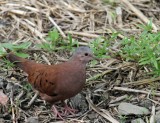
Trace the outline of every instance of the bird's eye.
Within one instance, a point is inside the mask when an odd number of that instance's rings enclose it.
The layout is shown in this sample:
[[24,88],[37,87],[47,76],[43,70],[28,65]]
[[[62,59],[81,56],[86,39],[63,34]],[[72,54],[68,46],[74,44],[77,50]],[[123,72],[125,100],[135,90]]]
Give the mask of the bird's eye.
[[85,53],[85,56],[88,56],[88,53]]

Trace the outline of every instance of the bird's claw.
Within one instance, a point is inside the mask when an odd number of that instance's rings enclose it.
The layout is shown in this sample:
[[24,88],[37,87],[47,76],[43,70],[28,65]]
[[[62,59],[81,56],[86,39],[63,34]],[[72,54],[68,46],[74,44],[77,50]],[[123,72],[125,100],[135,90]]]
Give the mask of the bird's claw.
[[75,113],[78,111],[75,109],[71,108],[66,104],[64,108],[65,112],[64,110],[64,114],[65,116],[70,114],[75,115]]
[[59,118],[58,117],[63,120],[65,119],[61,116],[63,116],[63,113],[60,113],[54,105],[52,106],[52,110],[55,116],[55,118]]
[[78,111],[76,109],[70,108],[66,103],[63,109],[60,110],[62,111],[58,111],[56,106],[53,105],[52,108],[52,110],[56,118],[59,118],[63,120],[65,119],[62,117],[65,117],[70,114],[72,115],[76,115],[74,114]]

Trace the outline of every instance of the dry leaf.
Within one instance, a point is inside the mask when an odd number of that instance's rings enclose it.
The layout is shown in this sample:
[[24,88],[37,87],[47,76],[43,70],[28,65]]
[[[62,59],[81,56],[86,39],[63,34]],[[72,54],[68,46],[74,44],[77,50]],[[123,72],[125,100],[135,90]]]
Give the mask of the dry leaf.
[[3,93],[3,90],[0,90],[0,104],[5,105],[6,105],[9,98]]

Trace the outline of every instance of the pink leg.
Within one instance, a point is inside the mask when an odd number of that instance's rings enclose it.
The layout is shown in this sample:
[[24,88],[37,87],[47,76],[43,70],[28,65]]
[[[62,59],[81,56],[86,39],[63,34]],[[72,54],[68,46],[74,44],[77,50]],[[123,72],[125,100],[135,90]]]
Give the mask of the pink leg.
[[64,116],[69,115],[70,114],[75,115],[75,113],[77,110],[70,107],[63,101],[62,103],[64,104],[64,108],[65,112],[64,110]]
[[63,120],[65,119],[61,116],[64,115],[58,111],[56,107],[57,106],[52,105],[52,111],[54,112],[56,119],[58,117]]
[[52,105],[52,110],[54,114],[56,117],[57,119],[58,117],[63,120],[64,120],[63,116],[65,116],[65,117],[70,114],[75,115],[75,113],[77,110],[69,107],[64,101],[61,102],[64,104],[64,108],[63,109],[62,107],[60,112],[58,111],[56,106],[54,105]]

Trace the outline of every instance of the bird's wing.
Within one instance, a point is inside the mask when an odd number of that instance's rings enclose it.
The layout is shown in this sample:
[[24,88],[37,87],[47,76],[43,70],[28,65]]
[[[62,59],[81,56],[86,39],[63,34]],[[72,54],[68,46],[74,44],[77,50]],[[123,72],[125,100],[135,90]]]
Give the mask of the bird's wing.
[[32,85],[33,87],[42,93],[44,93],[50,96],[54,96],[57,95],[55,91],[56,85],[57,84],[56,81],[57,78],[56,75],[57,74],[56,69],[51,69],[50,70],[51,66],[44,65],[44,67],[42,64],[41,66],[37,66],[34,70],[32,70],[28,76],[28,80]]

